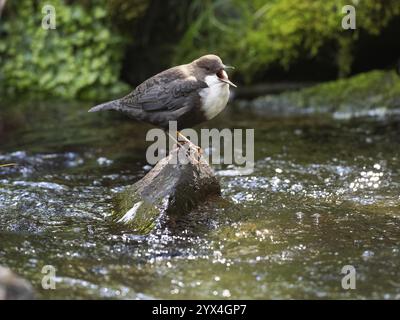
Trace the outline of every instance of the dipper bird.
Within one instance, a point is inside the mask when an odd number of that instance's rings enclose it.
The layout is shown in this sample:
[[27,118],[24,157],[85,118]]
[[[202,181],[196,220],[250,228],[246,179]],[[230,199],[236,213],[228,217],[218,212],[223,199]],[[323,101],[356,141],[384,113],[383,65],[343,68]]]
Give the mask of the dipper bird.
[[93,112],[105,110],[114,110],[122,112],[132,118],[158,126],[166,130],[170,121],[176,121],[178,130],[194,126],[215,117],[225,108],[229,98],[229,85],[236,87],[229,79],[225,69],[234,68],[223,64],[221,59],[215,55],[209,54],[199,58],[188,64],[176,66],[159,73],[145,81],[129,94],[122,98],[101,104],[90,109],[89,112]]

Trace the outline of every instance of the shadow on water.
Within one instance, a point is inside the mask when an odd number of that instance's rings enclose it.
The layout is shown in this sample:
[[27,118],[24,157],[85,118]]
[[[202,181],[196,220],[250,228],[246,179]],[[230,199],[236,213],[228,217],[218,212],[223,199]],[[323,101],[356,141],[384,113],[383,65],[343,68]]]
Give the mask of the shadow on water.
[[[180,227],[158,230],[146,237],[135,235],[110,221],[111,201],[114,194],[141,178],[150,169],[145,160],[145,134],[149,126],[130,121],[113,114],[87,114],[88,106],[76,104],[36,105],[3,107],[0,111],[0,163],[16,162],[17,166],[0,168],[0,265],[6,265],[32,282],[41,298],[362,298],[400,298],[400,232],[400,163],[399,118],[368,118],[340,121],[320,116],[284,117],[269,118],[228,111],[210,123],[206,127],[255,128],[255,172],[247,176],[228,175],[229,167],[217,166],[226,203],[207,203],[175,223]],[[41,290],[41,267],[53,264],[57,270],[57,290]],[[353,265],[357,271],[357,289],[348,291],[341,288],[341,270],[344,265]]]

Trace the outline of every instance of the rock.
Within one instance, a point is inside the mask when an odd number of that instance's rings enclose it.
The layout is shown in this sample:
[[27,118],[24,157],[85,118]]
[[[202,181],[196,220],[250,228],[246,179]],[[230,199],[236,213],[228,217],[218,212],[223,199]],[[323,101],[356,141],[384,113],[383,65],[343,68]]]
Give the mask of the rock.
[[203,202],[212,196],[219,196],[221,192],[219,183],[207,161],[197,153],[188,148],[187,144],[171,151],[169,155],[159,161],[153,169],[146,174],[143,178],[133,185],[128,187],[114,198],[114,202],[113,219],[128,226],[138,233],[143,234],[149,233],[156,225],[160,224],[165,220],[161,219],[166,216],[170,217],[182,215],[189,212],[199,204]]
[[34,294],[33,289],[30,283],[14,274],[10,269],[0,266],[0,300],[30,300],[34,299]]
[[335,117],[344,113],[348,114],[352,117],[388,114],[397,114],[400,109],[400,83],[398,75],[393,70],[389,71],[384,71],[376,70],[355,75],[345,79],[341,79],[324,83],[296,91],[291,91],[273,95],[271,94],[259,97],[251,101],[238,101],[237,105],[241,109],[265,116],[298,115],[313,113],[318,113],[331,114]]
[[276,94],[289,91],[298,90],[316,85],[317,83],[313,82],[309,82],[279,82],[261,83],[252,85],[242,86],[238,88],[233,91],[235,99],[240,99],[247,100],[271,94]]

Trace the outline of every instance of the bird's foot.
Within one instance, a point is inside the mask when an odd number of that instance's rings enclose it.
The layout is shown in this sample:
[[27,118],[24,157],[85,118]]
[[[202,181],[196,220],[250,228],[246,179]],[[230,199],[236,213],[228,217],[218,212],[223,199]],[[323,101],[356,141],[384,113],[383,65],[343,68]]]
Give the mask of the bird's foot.
[[[178,131],[177,130],[177,135],[178,147],[180,143],[182,145],[180,146],[187,144],[188,146],[188,156],[192,156],[192,152],[196,157],[197,155],[197,159],[193,158],[192,158],[195,163],[198,164],[200,163],[201,157],[203,153],[203,150],[198,146],[191,142],[188,138],[183,135]],[[183,140],[179,140],[180,137]]]

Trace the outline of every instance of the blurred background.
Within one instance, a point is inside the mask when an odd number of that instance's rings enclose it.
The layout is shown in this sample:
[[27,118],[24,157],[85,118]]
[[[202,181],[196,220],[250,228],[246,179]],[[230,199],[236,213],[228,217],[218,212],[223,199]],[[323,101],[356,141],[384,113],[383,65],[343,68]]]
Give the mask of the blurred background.
[[[236,66],[233,78],[243,87],[263,83],[282,83],[277,89],[296,88],[302,84],[343,78],[374,69],[394,69],[400,55],[400,3],[396,0],[215,0],[173,1],[153,0],[83,0],[79,1],[1,0],[0,47],[0,93],[2,98],[14,98],[28,95],[43,98],[53,97],[70,99],[99,100],[116,97],[128,91],[152,75],[170,66],[188,62],[206,53],[214,53],[221,56],[224,62]],[[356,6],[356,30],[342,30],[341,23],[343,16],[342,7],[348,4]],[[42,7],[46,4],[52,4],[56,10],[56,30],[46,30],[40,27],[43,18]],[[269,89],[258,86],[261,91]]]

